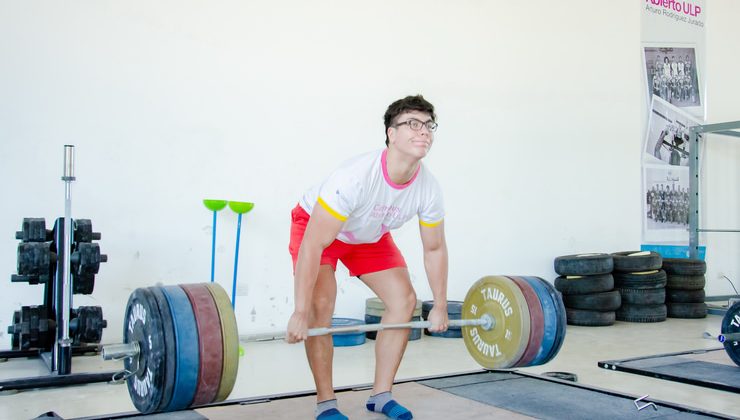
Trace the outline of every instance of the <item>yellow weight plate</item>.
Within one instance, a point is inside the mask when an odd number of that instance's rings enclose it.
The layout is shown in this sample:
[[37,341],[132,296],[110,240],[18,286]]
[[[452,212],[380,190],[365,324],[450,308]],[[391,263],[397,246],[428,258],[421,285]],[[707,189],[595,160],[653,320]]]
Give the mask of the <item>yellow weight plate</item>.
[[463,327],[463,336],[466,347],[471,355],[481,366],[491,369],[501,369],[513,367],[524,353],[529,342],[530,330],[530,315],[526,300],[519,287],[511,280],[502,276],[487,276],[477,281],[469,290],[463,303],[461,315],[463,319],[478,319],[484,314],[489,314],[495,321],[493,328],[487,331],[480,326]]
[[206,285],[214,300],[218,310],[222,332],[223,354],[223,362],[221,382],[214,402],[224,401],[230,394],[234,386],[237,374],[239,359],[239,343],[236,319],[231,304],[229,297],[221,286],[215,283],[211,283]]

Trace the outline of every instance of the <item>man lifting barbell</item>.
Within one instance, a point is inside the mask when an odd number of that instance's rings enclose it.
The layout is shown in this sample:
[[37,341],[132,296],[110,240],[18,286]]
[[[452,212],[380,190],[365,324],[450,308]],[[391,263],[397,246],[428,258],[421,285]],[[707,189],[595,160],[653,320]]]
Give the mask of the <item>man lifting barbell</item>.
[[[335,304],[336,290],[335,270],[338,259],[348,268],[351,275],[359,277],[386,305],[382,323],[409,322],[416,304],[416,297],[403,256],[394,243],[390,233],[418,214],[427,277],[434,297],[434,306],[428,317],[433,332],[445,331],[448,325],[447,308],[447,273],[448,259],[444,233],[442,192],[437,182],[421,161],[429,152],[437,125],[433,105],[418,94],[395,101],[388,108],[384,116],[387,149],[363,154],[344,163],[319,185],[307,191],[292,212],[290,251],[293,259],[295,278],[295,309],[288,323],[286,340],[291,343],[305,340],[306,352],[317,389],[316,419],[347,419],[338,410],[332,382],[333,345],[330,335],[308,337],[308,327],[330,327]],[[408,330],[389,330],[379,333],[376,343],[376,363],[374,387],[366,408],[396,419],[412,419],[411,412],[394,401],[390,391],[408,340]]]

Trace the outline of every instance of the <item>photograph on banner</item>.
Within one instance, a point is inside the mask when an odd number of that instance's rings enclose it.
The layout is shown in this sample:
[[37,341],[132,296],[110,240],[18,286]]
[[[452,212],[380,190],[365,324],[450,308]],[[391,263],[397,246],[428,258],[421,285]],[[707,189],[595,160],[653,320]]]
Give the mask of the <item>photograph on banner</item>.
[[674,244],[687,243],[689,239],[688,232],[689,198],[689,169],[685,167],[679,167],[667,165],[644,165],[643,172],[643,198],[642,202],[643,214],[643,243],[670,243]]
[[689,127],[703,124],[700,120],[688,114],[681,109],[674,106],[657,96],[653,96],[648,123],[648,127],[644,143],[645,163],[664,164],[674,166],[688,166],[690,149],[689,134]]
[[643,45],[643,59],[646,82],[648,103],[652,96],[657,96],[674,105],[681,108],[698,107],[702,105],[700,92],[699,73],[695,46],[661,45]]

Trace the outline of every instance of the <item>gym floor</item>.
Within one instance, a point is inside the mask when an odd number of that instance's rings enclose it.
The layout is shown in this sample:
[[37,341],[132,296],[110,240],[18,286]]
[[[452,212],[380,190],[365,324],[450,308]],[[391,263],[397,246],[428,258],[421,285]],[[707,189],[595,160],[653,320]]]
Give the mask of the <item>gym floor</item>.
[[[561,352],[549,364],[518,370],[535,374],[554,371],[576,373],[579,383],[638,397],[648,394],[653,399],[740,418],[740,397],[734,393],[600,368],[596,362],[701,349],[719,348],[721,344],[714,339],[706,339],[703,334],[708,331],[714,338],[719,333],[722,316],[709,315],[704,319],[669,319],[665,322],[641,324],[620,322],[608,327],[585,327],[569,326]],[[75,386],[0,394],[0,419],[29,419],[51,411],[64,418],[92,416],[134,411],[125,385],[90,384]],[[246,354],[241,358],[236,384],[229,400],[313,390],[313,384],[302,345],[288,345],[281,341],[242,343]],[[410,342],[397,376],[398,380],[481,370],[468,353],[462,340],[423,336],[420,340]],[[334,378],[336,387],[368,384],[372,382],[374,365],[374,341],[369,340],[362,346],[335,348]],[[0,365],[0,379],[6,379],[48,374],[40,359],[12,359]],[[100,356],[80,356],[73,359],[73,372],[92,372],[114,370],[121,366],[120,362],[104,362]],[[297,408],[294,418],[312,418],[314,405],[308,403]],[[401,401],[411,409],[424,401]],[[363,418],[376,419],[383,417],[368,412]]]

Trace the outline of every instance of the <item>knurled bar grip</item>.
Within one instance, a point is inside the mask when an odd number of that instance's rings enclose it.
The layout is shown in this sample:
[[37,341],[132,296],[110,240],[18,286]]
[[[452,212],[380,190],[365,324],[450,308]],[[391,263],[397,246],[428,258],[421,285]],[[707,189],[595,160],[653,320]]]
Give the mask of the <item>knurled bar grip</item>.
[[[363,324],[339,327],[323,328],[314,328],[308,330],[308,336],[317,336],[342,333],[357,332],[380,331],[387,329],[407,329],[428,328],[432,326],[431,321],[414,321],[412,322],[393,324]],[[493,318],[485,316],[477,319],[455,320],[450,320],[448,325],[451,327],[476,326],[484,326],[491,325],[488,329],[492,328],[494,323]]]

